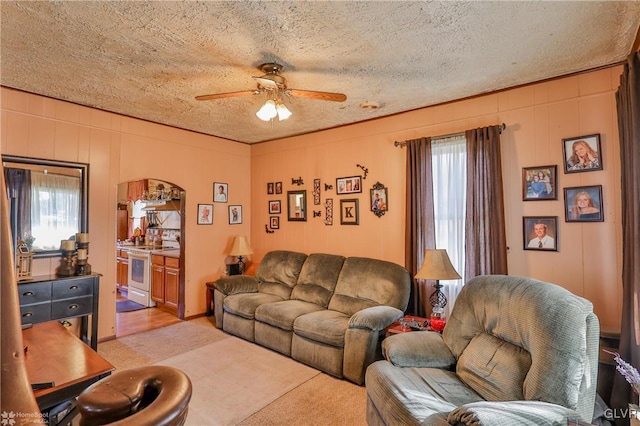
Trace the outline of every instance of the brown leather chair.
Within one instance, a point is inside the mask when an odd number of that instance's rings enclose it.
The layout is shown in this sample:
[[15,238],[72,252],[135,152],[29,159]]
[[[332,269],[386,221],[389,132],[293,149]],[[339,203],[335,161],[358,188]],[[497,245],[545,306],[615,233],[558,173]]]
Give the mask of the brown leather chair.
[[[115,373],[90,386],[79,396],[77,406],[82,416],[81,425],[101,425],[105,424],[124,425],[164,425],[171,426],[184,424],[193,388],[188,377],[182,371],[166,366],[148,366]],[[18,288],[16,284],[14,255],[12,245],[4,175],[4,169],[0,168],[0,186],[1,222],[0,226],[1,252],[1,280],[0,284],[1,296],[1,360],[2,364],[1,377],[2,388],[0,406],[5,413],[38,413],[39,411],[26,371],[19,306]],[[43,424],[43,418],[35,416],[24,416],[13,419],[15,425],[30,424]]]

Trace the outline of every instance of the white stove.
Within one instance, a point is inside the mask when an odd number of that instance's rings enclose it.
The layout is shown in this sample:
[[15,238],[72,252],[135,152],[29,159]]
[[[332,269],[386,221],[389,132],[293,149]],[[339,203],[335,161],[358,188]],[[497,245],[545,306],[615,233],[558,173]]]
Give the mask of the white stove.
[[137,247],[128,251],[129,259],[128,292],[128,299],[148,307],[152,307],[156,305],[151,298],[150,290],[151,274],[151,255],[152,247]]

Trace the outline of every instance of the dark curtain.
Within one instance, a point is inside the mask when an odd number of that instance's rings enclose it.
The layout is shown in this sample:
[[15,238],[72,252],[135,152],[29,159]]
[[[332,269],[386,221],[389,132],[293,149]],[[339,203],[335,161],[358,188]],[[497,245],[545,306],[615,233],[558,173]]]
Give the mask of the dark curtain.
[[[416,275],[424,257],[425,248],[435,248],[435,233],[433,203],[432,171],[431,154],[431,138],[421,138],[413,140],[406,141],[407,154],[406,173],[406,192],[407,196],[405,238],[405,265],[412,277]],[[413,281],[413,286],[407,312],[422,317],[426,316],[425,308],[429,294],[428,281]]]
[[478,275],[497,274],[507,274],[507,255],[500,144],[500,126],[492,126],[465,131],[467,150],[467,206],[465,232],[465,279],[468,280]]
[[[616,94],[620,142],[621,168],[623,258],[622,269],[623,301],[619,353],[624,360],[637,368],[640,364],[640,199],[640,129],[640,51],[630,54],[624,68],[619,88]],[[629,402],[638,403],[638,396],[633,394],[631,387],[619,373],[614,378],[611,397],[611,408],[626,409]]]
[[16,234],[13,238],[24,238],[27,234],[31,234],[31,170],[12,168],[5,168],[6,189],[9,199],[15,200],[17,211],[22,213],[22,216],[17,218],[17,222],[15,230]]

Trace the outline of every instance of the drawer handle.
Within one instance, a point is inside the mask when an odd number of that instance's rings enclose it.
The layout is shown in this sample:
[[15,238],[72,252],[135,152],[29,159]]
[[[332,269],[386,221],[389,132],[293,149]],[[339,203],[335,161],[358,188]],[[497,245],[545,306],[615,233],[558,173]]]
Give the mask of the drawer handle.
[[80,306],[77,304],[73,304],[69,306],[69,309],[76,309]]
[[74,290],[78,289],[78,286],[76,285],[74,285],[70,287],[70,290]]
[[26,291],[28,292],[24,292],[23,295],[24,296],[33,296],[34,294],[34,292],[30,291]]
[[29,312],[25,313],[21,316],[25,317],[29,317],[33,315],[33,313],[32,312]]

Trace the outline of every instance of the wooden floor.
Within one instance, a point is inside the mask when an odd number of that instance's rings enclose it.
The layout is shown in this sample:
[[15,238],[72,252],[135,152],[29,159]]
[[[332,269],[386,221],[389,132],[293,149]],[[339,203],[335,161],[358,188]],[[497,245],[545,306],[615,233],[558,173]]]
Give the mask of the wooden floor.
[[[157,308],[147,308],[140,310],[120,313],[116,313],[116,336],[117,338],[150,330],[159,328],[182,321],[172,314],[165,312]],[[117,291],[117,301],[125,300],[126,296]]]

